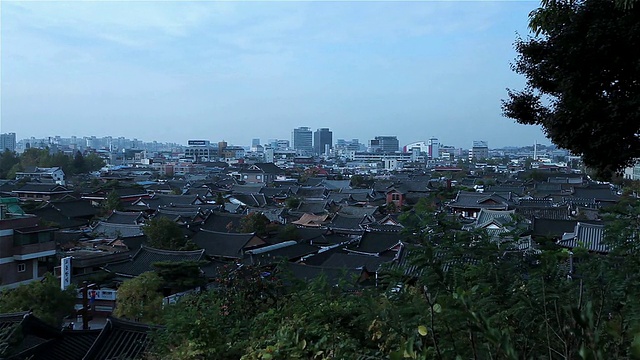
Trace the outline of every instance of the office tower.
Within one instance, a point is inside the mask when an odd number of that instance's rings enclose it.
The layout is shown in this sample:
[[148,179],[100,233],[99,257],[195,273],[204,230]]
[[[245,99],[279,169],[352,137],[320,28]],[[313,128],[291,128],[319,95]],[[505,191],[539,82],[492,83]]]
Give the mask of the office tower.
[[0,134],[0,152],[4,152],[7,148],[10,151],[14,152],[16,149],[16,134],[14,133],[2,133],[4,134]]
[[430,138],[428,141],[428,154],[427,154],[430,159],[436,159],[440,157],[440,144],[438,139],[436,138]]
[[293,148],[299,151],[311,153],[313,150],[313,143],[312,132],[309,127],[301,127],[293,130],[292,135]]
[[328,154],[327,150],[332,148],[332,132],[327,128],[321,128],[314,132],[314,151],[316,155]]
[[485,141],[473,141],[473,146],[469,153],[469,160],[479,160],[486,159],[489,157],[488,150],[488,143]]
[[395,152],[399,150],[399,142],[396,136],[377,136],[372,140],[370,140],[369,145],[372,152]]

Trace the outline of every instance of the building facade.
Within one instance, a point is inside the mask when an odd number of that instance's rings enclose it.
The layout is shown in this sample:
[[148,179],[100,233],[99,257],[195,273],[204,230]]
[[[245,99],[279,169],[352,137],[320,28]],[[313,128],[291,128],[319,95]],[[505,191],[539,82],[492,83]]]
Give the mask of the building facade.
[[14,152],[16,151],[16,134],[14,133],[2,133],[4,134],[0,134],[0,152],[5,152],[3,151],[8,150]]
[[293,148],[298,151],[302,152],[309,153],[313,152],[313,139],[312,132],[311,128],[307,127],[301,127],[293,130],[292,134],[292,138]]
[[396,136],[377,136],[372,140],[370,140],[369,145],[371,152],[395,152],[399,151],[399,142]]
[[39,218],[32,215],[8,215],[5,206],[0,206],[0,290],[11,288],[34,281],[42,279],[44,275],[55,262],[56,246],[53,236],[54,229],[39,226]]
[[332,132],[327,128],[321,128],[316,130],[314,134],[314,151],[316,155],[328,155],[329,151],[332,147],[333,142],[332,141]]

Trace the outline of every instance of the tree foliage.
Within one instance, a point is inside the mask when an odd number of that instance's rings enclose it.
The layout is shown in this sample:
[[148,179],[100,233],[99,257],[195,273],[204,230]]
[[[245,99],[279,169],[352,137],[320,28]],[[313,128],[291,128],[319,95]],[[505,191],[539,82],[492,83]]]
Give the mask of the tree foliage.
[[114,311],[115,316],[132,320],[156,324],[161,322],[162,316],[162,303],[163,297],[161,292],[163,285],[163,279],[157,274],[153,272],[145,272],[137,277],[126,281],[118,288],[118,296],[117,305]]
[[4,291],[0,296],[0,313],[16,312],[32,310],[34,315],[44,321],[56,327],[61,326],[64,317],[73,314],[77,293],[75,287],[71,286],[64,291],[60,289],[60,283],[58,279],[51,274],[47,274],[41,281],[35,281],[11,290]]
[[523,124],[541,125],[549,138],[557,145],[582,156],[586,165],[597,170],[600,177],[608,178],[640,156],[640,69],[635,49],[640,48],[640,6],[628,7],[632,2],[608,0],[547,0],[530,15],[530,26],[537,35],[526,39],[518,39],[515,43],[518,56],[512,67],[515,72],[525,76],[527,84],[523,91],[508,90],[508,99],[503,102],[503,114]]
[[265,235],[271,230],[269,226],[271,221],[263,214],[258,212],[253,212],[243,217],[240,222],[240,232],[245,233],[255,233],[258,235]]
[[29,148],[19,155],[9,151],[4,151],[0,157],[0,178],[10,179],[15,178],[15,172],[22,171],[29,167],[61,167],[67,176],[69,176],[98,170],[104,166],[104,162],[101,157],[96,154],[89,154],[85,156],[78,151],[71,155],[60,152],[50,153],[49,149]]
[[187,240],[184,235],[182,230],[178,224],[166,217],[158,217],[150,220],[144,225],[143,230],[144,234],[147,236],[149,246],[159,249],[170,250],[190,250],[194,249],[194,245]]

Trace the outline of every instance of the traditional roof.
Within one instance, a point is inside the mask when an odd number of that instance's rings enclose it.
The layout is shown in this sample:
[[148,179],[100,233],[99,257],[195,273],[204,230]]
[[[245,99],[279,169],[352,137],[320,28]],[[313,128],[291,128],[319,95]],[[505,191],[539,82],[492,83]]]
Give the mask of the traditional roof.
[[293,261],[301,258],[302,257],[316,253],[320,250],[320,247],[311,245],[306,243],[298,243],[294,241],[289,241],[287,242],[265,247],[255,250],[251,250],[247,251],[248,261],[253,264],[267,264],[279,262],[281,260]]
[[317,215],[306,213],[299,219],[291,222],[293,224],[308,227],[319,227],[324,226],[328,222],[329,216],[328,214],[322,215]]
[[325,179],[318,185],[320,185],[327,189],[328,190],[340,190],[350,188],[350,180],[329,180]]
[[610,253],[610,246],[603,243],[604,237],[604,225],[592,224],[578,222],[575,227],[573,232],[564,234],[558,244],[560,246],[572,249],[578,247],[584,248],[589,251],[601,253]]
[[326,213],[328,204],[326,200],[314,200],[316,201],[308,200],[303,200],[295,210],[295,212],[299,213],[322,214]]
[[366,216],[364,215],[373,216],[378,212],[379,208],[378,206],[342,206],[339,211],[340,214],[356,216]]
[[111,223],[101,221],[92,228],[92,233],[98,234],[107,237],[116,238],[123,238],[139,236],[143,234],[142,225],[138,225],[134,224],[130,225],[123,224]]
[[241,219],[245,216],[241,214],[234,214],[223,212],[214,211],[210,214],[200,226],[201,228],[209,231],[222,232],[237,232],[241,225]]
[[568,206],[556,207],[533,207],[531,206],[527,207],[516,207],[516,213],[532,221],[535,218],[546,219],[569,220],[571,215],[570,210]]
[[233,198],[234,200],[239,201],[243,204],[247,206],[256,207],[262,207],[266,206],[267,202],[264,194],[256,193],[252,193],[250,194],[238,194],[232,195],[231,201],[233,202]]
[[366,231],[355,244],[348,245],[346,249],[348,251],[364,254],[369,254],[380,255],[390,250],[392,250],[402,246],[401,235],[397,233],[382,232]]
[[27,183],[20,188],[12,190],[15,193],[41,193],[45,194],[60,193],[70,193],[74,191],[70,190],[63,186],[53,183]]
[[478,193],[473,192],[459,191],[454,200],[447,205],[452,208],[457,208],[480,209],[482,208],[496,210],[507,210],[509,206],[507,199],[496,194]]
[[298,197],[306,199],[322,199],[326,198],[327,193],[325,188],[321,187],[299,187],[296,192],[295,195]]
[[269,174],[276,175],[284,174],[286,172],[284,170],[273,163],[256,163],[253,165],[257,167],[265,173]]
[[155,194],[148,198],[142,198],[137,200],[132,203],[132,205],[146,208],[151,209],[156,209],[162,206],[185,205],[200,205],[206,202],[196,195],[175,195],[159,194]]
[[389,257],[382,257],[358,254],[350,253],[334,253],[321,265],[325,267],[336,268],[361,269],[365,268],[370,271],[377,271],[382,264],[391,262],[395,258]]
[[108,264],[103,268],[110,272],[129,277],[135,277],[145,272],[153,270],[152,263],[170,261],[174,262],[187,261],[197,261],[202,260],[205,250],[185,251],[176,251],[156,249],[142,245],[136,254],[129,260],[117,263]]
[[260,193],[261,189],[266,185],[262,183],[257,183],[259,184],[246,184],[242,185],[238,184],[234,184],[232,187],[232,194],[249,194]]
[[259,247],[267,243],[254,233],[238,233],[218,232],[202,229],[191,238],[195,244],[204,250],[208,256],[221,258],[236,259],[243,259],[245,250]]
[[534,218],[532,224],[532,230],[531,235],[535,237],[561,238],[563,234],[573,232],[578,221],[576,220],[555,219],[539,218]]
[[604,187],[598,187],[593,186],[584,188],[579,187],[575,187],[572,196],[576,198],[593,199],[597,201],[606,202],[615,202],[619,201],[620,197],[610,188],[608,186]]
[[289,272],[297,279],[307,282],[323,277],[328,284],[336,286],[344,282],[345,283],[352,286],[357,284],[360,280],[362,276],[362,270],[339,268],[331,268],[319,266],[306,265],[291,263],[287,263],[279,267],[285,272]]
[[87,353],[84,359],[100,360],[123,359],[144,359],[151,346],[151,337],[152,327],[145,324],[110,317],[96,340]]
[[142,212],[131,212],[113,211],[108,217],[105,221],[106,223],[117,224],[140,225],[144,220],[144,216]]
[[333,218],[327,226],[329,228],[336,231],[340,230],[343,231],[353,231],[360,232],[365,229],[363,228],[365,225],[373,223],[375,220],[371,215],[356,216],[346,215],[338,213]]

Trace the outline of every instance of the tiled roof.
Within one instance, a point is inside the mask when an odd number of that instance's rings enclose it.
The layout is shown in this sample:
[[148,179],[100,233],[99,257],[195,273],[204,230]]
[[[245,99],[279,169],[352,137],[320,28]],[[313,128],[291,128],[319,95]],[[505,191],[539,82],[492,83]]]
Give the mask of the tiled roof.
[[292,263],[288,263],[280,266],[284,273],[290,272],[297,279],[305,281],[310,281],[322,277],[331,285],[337,285],[343,282],[350,285],[356,285],[358,282],[362,274],[362,270],[339,268],[331,268],[319,266],[305,265]]
[[296,196],[301,198],[308,199],[324,199],[326,196],[326,189],[321,187],[301,187],[297,189]]
[[294,224],[307,227],[320,227],[325,225],[328,221],[329,215],[325,214],[326,215],[317,215],[305,213],[297,220],[290,223]]
[[93,206],[89,200],[82,199],[78,199],[78,200],[50,202],[49,205],[57,209],[66,216],[73,217],[91,218],[99,213],[100,209]]
[[264,173],[275,175],[284,174],[285,172],[284,170],[273,163],[256,163],[254,165],[261,169]]
[[265,195],[257,193],[250,194],[236,194],[232,196],[234,198],[239,201],[248,206],[255,207],[262,207],[266,205],[267,201]]
[[234,214],[222,212],[212,212],[207,218],[200,226],[201,228],[209,231],[224,232],[236,232],[240,227],[241,219],[245,216],[240,214]]
[[558,241],[558,245],[564,247],[572,249],[578,247],[584,248],[589,251],[601,253],[608,253],[611,247],[603,243],[604,237],[604,225],[589,224],[581,222],[578,222],[573,232],[570,233],[566,233],[562,236],[562,240]]
[[146,204],[146,207],[150,209],[156,209],[162,206],[183,205],[192,205],[201,203],[205,202],[196,195],[175,195],[159,194],[155,194],[150,198],[144,198],[133,203],[135,204],[142,203]]
[[380,254],[395,247],[400,244],[402,238],[400,234],[396,233],[382,232],[366,231],[357,243],[348,246],[347,250],[360,253],[373,254]]
[[359,216],[354,216],[337,213],[333,218],[330,223],[327,224],[327,227],[334,230],[354,230],[359,232],[363,230],[363,225],[369,224],[374,222],[374,220],[371,216],[367,215]]
[[316,201],[308,200],[303,200],[295,210],[296,213],[304,213],[319,214],[323,214],[327,212],[326,210],[327,206],[327,202],[323,200]]
[[96,341],[102,330],[64,330],[60,338],[48,345],[34,357],[35,359],[42,360],[83,360],[91,347]]
[[476,227],[481,227],[485,224],[490,222],[495,221],[503,225],[510,223],[514,221],[515,210],[507,210],[503,211],[499,210],[495,210],[481,209],[477,217],[476,222]]
[[382,257],[348,253],[334,253],[321,265],[325,267],[337,268],[360,269],[364,267],[369,271],[377,271],[382,264],[393,261],[393,258],[389,257]]
[[85,359],[100,360],[127,359],[145,359],[148,351],[151,345],[151,336],[152,328],[144,324],[114,318],[110,318],[93,345],[88,352]]
[[175,251],[156,249],[142,245],[141,247],[131,260],[106,265],[104,269],[110,272],[125,276],[135,277],[145,272],[154,270],[152,264],[158,262],[171,261],[175,262],[186,261],[197,261],[202,260],[204,254],[204,250],[186,251]]
[[495,194],[480,193],[461,191],[459,191],[455,199],[448,204],[449,207],[456,208],[461,208],[482,209],[480,208],[499,210],[507,210],[509,206],[507,199]]
[[208,256],[217,257],[240,259],[244,257],[244,251],[266,243],[253,233],[236,233],[218,232],[201,229],[192,239],[195,244],[204,250]]
[[338,190],[345,189],[350,187],[350,180],[328,180],[324,179],[320,185],[324,186],[327,190]]
[[235,194],[245,194],[260,193],[261,189],[266,185],[261,183],[259,184],[244,184],[246,185],[234,184],[232,187],[232,193]]
[[535,218],[545,219],[570,220],[570,211],[568,206],[556,207],[516,207],[516,213],[523,216],[531,221]]
[[48,193],[69,192],[73,192],[65,187],[54,183],[28,183],[17,189],[12,191],[16,193],[29,192]]
[[283,259],[290,261],[295,260],[308,255],[316,253],[320,250],[320,247],[315,246],[304,243],[296,243],[294,242],[290,244],[283,244],[284,246],[269,251],[265,251],[258,254],[253,254],[249,256],[250,262],[256,264],[264,264],[275,263]]
[[48,206],[41,208],[30,211],[29,213],[35,215],[44,220],[48,222],[54,223],[56,227],[66,229],[71,228],[75,228],[88,225],[88,220],[70,218],[64,215],[59,211],[51,207]]
[[142,225],[137,225],[115,224],[100,221],[97,225],[92,228],[92,233],[98,234],[102,236],[114,238],[123,238],[139,236],[143,234]]
[[119,224],[138,225],[144,219],[143,212],[129,212],[113,211],[105,221],[105,222],[113,224]]
[[591,187],[585,188],[575,187],[571,197],[579,198],[594,199],[597,201],[607,201],[616,202],[621,198],[609,188],[600,188],[602,187],[593,188]]

